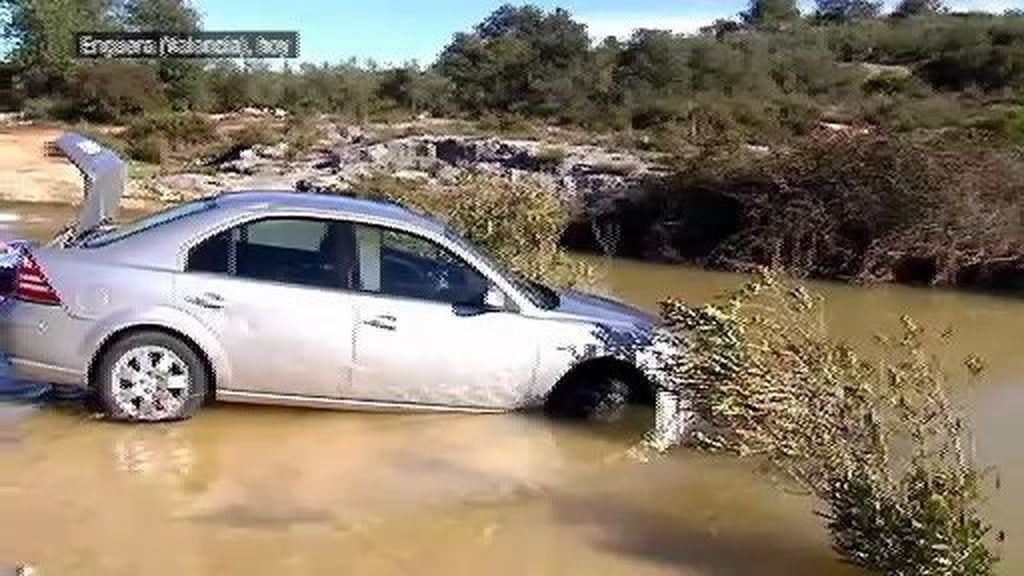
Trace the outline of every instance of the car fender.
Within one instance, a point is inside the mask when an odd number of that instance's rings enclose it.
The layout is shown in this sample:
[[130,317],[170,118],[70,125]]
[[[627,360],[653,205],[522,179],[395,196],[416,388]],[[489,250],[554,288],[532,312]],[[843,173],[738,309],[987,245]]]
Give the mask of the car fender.
[[218,387],[229,387],[231,372],[226,353],[210,329],[205,326],[194,317],[178,309],[167,306],[153,306],[142,308],[133,308],[122,310],[108,316],[94,325],[84,338],[80,352],[87,362],[86,370],[90,369],[97,353],[110,337],[124,330],[139,326],[155,326],[175,331],[188,338],[199,347],[209,361],[213,369],[215,381]]
[[563,377],[583,363],[594,360],[611,358],[631,364],[644,371],[644,367],[639,360],[649,342],[645,337],[636,335],[632,330],[621,327],[581,321],[563,321],[556,324],[557,328],[548,332],[549,338],[542,349],[536,380],[536,396],[545,398]]

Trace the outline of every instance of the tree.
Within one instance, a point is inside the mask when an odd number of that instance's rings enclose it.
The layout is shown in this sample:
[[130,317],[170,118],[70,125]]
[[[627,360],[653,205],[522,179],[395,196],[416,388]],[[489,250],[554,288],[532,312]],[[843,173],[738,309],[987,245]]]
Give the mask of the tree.
[[536,7],[504,5],[496,10],[469,33],[458,33],[441,54],[436,65],[437,71],[453,83],[455,100],[464,108],[474,113],[493,112],[529,113],[549,117],[561,117],[568,111],[586,105],[587,87],[592,79],[589,73],[592,56],[586,26],[573,20],[567,11],[559,8],[547,13]]
[[3,38],[13,44],[11,58],[24,72],[22,80],[29,95],[49,94],[63,89],[75,64],[74,36],[76,32],[85,30],[96,31],[117,29],[118,24],[113,16],[112,0],[0,0],[0,12],[6,16],[2,29]]
[[898,17],[906,17],[930,14],[938,14],[946,11],[946,6],[942,0],[901,0],[893,12],[893,16]]
[[[187,0],[123,0],[118,16],[127,29],[140,31],[153,30],[176,32],[193,32],[201,29],[201,17],[197,9]],[[184,109],[202,107],[207,103],[206,87],[203,81],[202,63],[192,61],[170,60],[161,60],[153,63],[160,78],[165,84],[169,101],[175,108]]]
[[731,33],[739,32],[745,28],[743,23],[728,19],[716,19],[712,24],[705,26],[700,29],[700,34],[713,36],[720,39]]
[[747,24],[761,28],[777,28],[779,24],[798,19],[800,15],[796,0],[750,0],[748,10],[740,14],[741,19]]
[[187,0],[123,0],[120,10],[120,19],[129,30],[152,30],[182,32],[189,32],[199,30],[201,23],[201,17],[196,8]]
[[857,19],[875,18],[879,16],[883,3],[875,0],[816,0],[817,8],[815,15],[817,19],[825,21],[847,21]]

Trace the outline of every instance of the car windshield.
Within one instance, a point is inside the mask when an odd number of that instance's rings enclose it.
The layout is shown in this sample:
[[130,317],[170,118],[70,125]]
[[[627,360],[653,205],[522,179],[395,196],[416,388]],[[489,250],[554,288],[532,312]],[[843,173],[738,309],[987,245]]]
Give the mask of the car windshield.
[[535,305],[548,310],[556,308],[561,302],[557,292],[544,284],[526,278],[502,265],[481,248],[471,243],[450,228],[445,227],[445,234],[449,239],[488,264],[502,276],[509,281]]
[[176,206],[141,218],[114,228],[96,231],[86,237],[81,241],[80,246],[86,248],[94,248],[108,245],[140,232],[151,229],[175,220],[212,208],[214,204],[213,199],[203,199]]

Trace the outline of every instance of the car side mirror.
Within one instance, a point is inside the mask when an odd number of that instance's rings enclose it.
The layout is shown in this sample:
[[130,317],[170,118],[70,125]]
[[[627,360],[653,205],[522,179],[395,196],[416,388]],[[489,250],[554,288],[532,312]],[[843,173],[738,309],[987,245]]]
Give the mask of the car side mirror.
[[483,307],[488,310],[505,310],[507,307],[507,300],[505,294],[498,288],[494,286],[490,286],[483,296]]

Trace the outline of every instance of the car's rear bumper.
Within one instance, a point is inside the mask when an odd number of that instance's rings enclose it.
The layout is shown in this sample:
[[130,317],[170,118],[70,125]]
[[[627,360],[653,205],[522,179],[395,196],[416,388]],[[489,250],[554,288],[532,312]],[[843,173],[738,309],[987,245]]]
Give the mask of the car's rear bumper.
[[19,378],[66,385],[85,385],[85,363],[77,348],[81,341],[80,334],[82,327],[59,306],[45,306],[7,299],[0,301],[0,354],[5,355],[14,377]]

